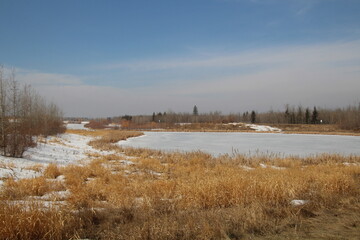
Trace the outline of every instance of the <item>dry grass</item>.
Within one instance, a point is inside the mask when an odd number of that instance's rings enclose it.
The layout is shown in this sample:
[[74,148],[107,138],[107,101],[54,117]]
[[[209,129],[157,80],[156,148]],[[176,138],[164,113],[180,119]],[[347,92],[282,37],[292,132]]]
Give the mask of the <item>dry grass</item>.
[[122,140],[126,140],[127,138],[140,136],[144,134],[140,132],[131,131],[109,130],[108,131],[104,130],[97,132],[98,135],[99,133],[101,137],[99,138],[89,142],[89,145],[95,148],[103,150],[112,150],[117,149],[115,148],[117,147],[112,144]]
[[67,239],[78,238],[78,233],[82,225],[82,220],[69,212],[63,211],[57,211],[59,209],[51,208],[44,209],[35,203],[21,204],[12,204],[1,202],[0,205],[0,239],[20,239],[24,240],[41,239]]
[[168,128],[167,130],[174,131],[196,131],[215,132],[219,132],[217,131],[224,132],[233,132],[231,131],[238,132],[252,132],[256,131],[254,130],[249,127],[244,123],[240,124],[235,124],[213,123],[191,123],[193,124],[177,125],[172,125],[169,130]]
[[29,196],[42,196],[52,191],[58,191],[63,189],[63,185],[58,182],[53,182],[47,181],[45,177],[36,177],[38,178],[23,179],[19,180],[15,180],[11,178],[6,180],[2,187],[0,197],[8,199],[22,199]]
[[[316,239],[336,239],[338,232],[331,235],[331,229],[327,231],[326,238],[321,238],[320,234],[305,235],[304,223],[312,227],[312,233],[321,230],[322,224],[318,219],[326,219],[348,227],[344,232],[350,236],[359,236],[360,216],[360,156],[323,155],[315,157],[302,158],[271,156],[225,156],[215,157],[201,152],[185,153],[166,153],[143,149],[122,148],[111,143],[128,134],[109,131],[103,131],[97,135],[99,141],[91,144],[100,149],[111,149],[118,153],[99,157],[90,163],[82,166],[72,165],[60,168],[50,164],[44,173],[49,178],[53,178],[60,173],[65,176],[64,189],[70,190],[70,194],[66,199],[66,205],[55,211],[34,206],[29,209],[22,207],[15,208],[7,200],[3,204],[0,224],[4,225],[0,238],[19,238],[29,239],[35,237],[40,239],[77,237],[95,239],[246,239],[272,237],[276,239],[291,233],[292,238],[299,236]],[[41,195],[54,190],[45,177],[25,180],[7,180],[2,190],[2,199],[24,199],[30,195]],[[35,228],[23,229],[22,225],[33,219],[50,219],[40,232]],[[121,164],[123,152],[134,157],[131,165]],[[290,202],[295,199],[308,200],[307,205],[293,206]],[[343,212],[342,216],[348,214],[352,218],[340,218],[326,213],[330,212]],[[4,214],[10,214],[11,218],[7,219]],[[301,228],[300,234],[295,233]],[[14,233],[21,234],[15,237]]]
[[35,164],[33,165],[25,168],[23,169],[31,170],[37,172],[41,172],[43,169],[43,165],[39,164]]
[[360,135],[359,131],[353,130],[347,130],[341,129],[338,125],[332,124],[267,124],[273,127],[279,128],[281,129],[283,133],[296,134],[313,134],[334,135],[349,135],[360,136]]
[[56,164],[49,164],[45,169],[43,174],[45,178],[55,179],[62,174],[59,168]]

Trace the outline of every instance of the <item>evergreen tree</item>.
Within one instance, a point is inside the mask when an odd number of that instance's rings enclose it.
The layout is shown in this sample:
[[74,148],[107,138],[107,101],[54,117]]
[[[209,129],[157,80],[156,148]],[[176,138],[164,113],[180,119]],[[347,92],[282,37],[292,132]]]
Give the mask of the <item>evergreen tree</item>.
[[252,111],[251,114],[251,123],[255,123],[256,121],[256,115],[255,111]]
[[305,123],[308,124],[310,123],[310,112],[309,108],[306,108],[305,117]]
[[312,114],[311,123],[315,124],[318,123],[318,112],[316,108],[315,106]]
[[285,116],[285,122],[287,123],[291,123],[290,115],[289,106],[287,103],[285,113],[284,118]]
[[298,106],[296,119],[296,123],[298,123],[302,124],[304,122],[303,119],[303,108],[300,106]]
[[193,110],[193,114],[194,116],[198,116],[198,109],[196,105],[194,105]]

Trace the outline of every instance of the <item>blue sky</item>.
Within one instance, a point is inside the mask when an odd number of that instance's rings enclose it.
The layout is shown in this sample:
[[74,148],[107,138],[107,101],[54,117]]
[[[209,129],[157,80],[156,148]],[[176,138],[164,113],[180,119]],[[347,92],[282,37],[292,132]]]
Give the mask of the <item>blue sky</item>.
[[246,111],[254,109],[259,111],[283,109],[285,104],[301,104],[305,106],[338,107],[360,102],[360,0],[165,0],[139,1],[48,0],[40,1],[0,0],[0,63],[8,68],[15,67],[17,80],[31,84],[38,92],[62,107],[66,116],[111,116],[127,114],[149,114],[160,111],[191,112],[193,105],[197,104],[200,112],[220,110],[225,113]]

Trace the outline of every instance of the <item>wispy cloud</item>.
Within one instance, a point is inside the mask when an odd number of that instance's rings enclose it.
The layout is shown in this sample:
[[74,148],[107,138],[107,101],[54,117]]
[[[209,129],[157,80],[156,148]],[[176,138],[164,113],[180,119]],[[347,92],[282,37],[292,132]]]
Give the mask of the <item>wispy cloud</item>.
[[352,42],[321,44],[297,46],[278,47],[272,48],[258,49],[241,52],[234,54],[217,54],[211,57],[211,53],[205,58],[199,58],[193,57],[185,59],[173,59],[159,60],[155,59],[151,60],[144,60],[132,62],[125,62],[105,64],[98,66],[99,69],[108,70],[118,70],[145,71],[176,69],[182,69],[207,68],[240,67],[254,65],[258,66],[282,64],[284,66],[291,64],[296,64],[300,61],[302,64],[315,63],[320,63],[324,64],[338,61],[351,60],[355,60],[359,59],[360,41],[352,41]]
[[35,70],[31,70],[21,69],[17,68],[19,69],[15,69],[16,77],[19,81],[35,86],[51,85],[55,86],[64,85],[79,85],[83,83],[82,78],[77,76],[66,74],[62,74],[50,73],[40,72]]
[[296,12],[296,15],[299,16],[305,15],[309,11],[315,6],[315,1],[309,1],[305,2],[301,2],[299,7],[298,5]]
[[306,15],[307,13],[313,9],[316,5],[322,1],[330,1],[328,0],[218,0],[219,2],[240,3],[250,2],[251,3],[258,6],[261,5],[272,5],[287,4],[293,8],[289,8],[296,13],[295,14],[295,15],[300,16]]
[[[282,47],[250,50],[231,54],[206,54],[199,57],[175,58],[155,60],[145,60],[128,63],[120,63],[110,64],[97,69],[98,72],[109,72],[115,79],[118,72],[136,75],[149,84],[140,84],[131,88],[122,87],[127,78],[123,76],[124,80],[116,85],[93,85],[85,78],[71,75],[46,73],[31,71],[20,70],[17,75],[18,79],[34,85],[39,92],[62,107],[67,116],[110,116],[126,114],[140,114],[171,109],[175,111],[191,111],[192,105],[197,104],[201,111],[209,111],[220,110],[224,112],[235,112],[255,109],[260,111],[267,110],[272,107],[281,109],[286,103],[293,104],[302,104],[306,106],[343,106],[360,100],[358,92],[360,88],[360,41]],[[240,71],[249,66],[254,66],[252,71]],[[164,80],[158,81],[159,76]],[[173,77],[172,82],[168,79]],[[98,82],[105,80],[101,78]]]

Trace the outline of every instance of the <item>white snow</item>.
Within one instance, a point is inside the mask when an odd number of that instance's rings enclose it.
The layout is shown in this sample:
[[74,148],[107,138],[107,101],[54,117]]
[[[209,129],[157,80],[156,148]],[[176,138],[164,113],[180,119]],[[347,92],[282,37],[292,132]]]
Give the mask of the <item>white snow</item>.
[[262,163],[259,164],[261,168],[267,168],[267,165]]
[[308,203],[310,201],[308,200],[292,200],[290,203],[291,205],[296,206],[300,206]]
[[193,124],[191,123],[175,123],[175,125],[184,126]]
[[281,132],[281,129],[277,128],[264,125],[248,124],[245,125],[245,126],[250,128],[256,131],[267,132]]
[[127,160],[120,160],[120,163],[124,165],[130,166],[131,165],[135,165],[135,163],[131,161]]
[[[39,142],[36,147],[30,148],[23,154],[23,158],[13,158],[0,156],[0,180],[3,179],[11,177],[15,179],[39,177],[45,165],[52,163],[63,165],[80,163],[85,160],[86,161],[90,159],[89,154],[93,153],[102,154],[110,154],[114,152],[99,151],[86,144],[94,138],[75,134],[69,134],[67,133],[56,136],[49,137],[44,141]],[[0,185],[3,184],[1,180]]]
[[254,170],[255,168],[250,167],[246,166],[242,166],[240,167],[247,171]]
[[356,163],[352,163],[344,162],[343,165],[348,166],[356,166],[360,164]]
[[233,123],[228,123],[223,125],[233,125],[234,126],[243,125],[243,123],[237,122],[231,122]]
[[225,125],[239,126],[243,126],[248,127],[256,131],[263,132],[281,132],[281,129],[264,125],[251,124],[247,124],[240,122],[233,122],[224,124]]
[[54,201],[64,200],[69,197],[70,193],[71,194],[69,190],[65,190],[67,191],[56,191],[48,193],[42,196],[32,196],[30,197],[31,199],[47,201]]
[[63,164],[75,163],[76,161],[88,158],[87,153],[94,152],[99,152],[86,144],[94,138],[75,134],[63,134],[56,137],[49,137],[45,143],[38,143],[36,147],[28,149],[24,154],[23,158],[29,161],[36,163],[46,163],[44,164],[52,163]]

